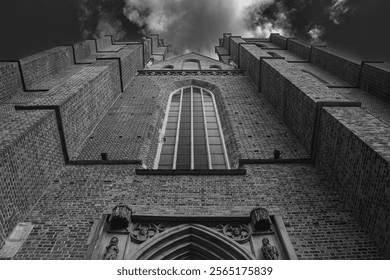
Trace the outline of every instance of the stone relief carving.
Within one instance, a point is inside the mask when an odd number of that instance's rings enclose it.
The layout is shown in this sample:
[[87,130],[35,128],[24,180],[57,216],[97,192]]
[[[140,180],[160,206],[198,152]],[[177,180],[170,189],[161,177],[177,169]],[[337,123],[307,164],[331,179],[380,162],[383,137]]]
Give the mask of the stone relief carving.
[[120,251],[118,247],[119,239],[116,237],[112,237],[108,246],[106,246],[106,249],[104,255],[104,260],[116,260],[118,256],[119,251]]
[[255,231],[259,231],[270,230],[271,224],[268,211],[266,209],[262,208],[256,208],[251,211],[250,215],[253,227],[254,227]]
[[251,234],[250,230],[248,226],[244,224],[238,225],[234,225],[228,224],[224,226],[223,225],[219,225],[217,226],[217,230],[226,236],[238,242],[239,243],[244,243],[248,241],[251,235]]
[[136,242],[137,243],[141,243],[153,237],[157,234],[165,230],[165,225],[163,224],[156,225],[151,223],[150,224],[140,223],[136,223],[132,228],[130,234],[132,238],[132,240]]
[[124,229],[128,228],[129,224],[131,223],[131,219],[132,211],[128,206],[121,204],[114,207],[109,221],[112,229]]
[[261,250],[265,259],[268,260],[277,260],[279,256],[279,253],[276,247],[271,245],[268,238],[263,238],[262,242],[263,244]]

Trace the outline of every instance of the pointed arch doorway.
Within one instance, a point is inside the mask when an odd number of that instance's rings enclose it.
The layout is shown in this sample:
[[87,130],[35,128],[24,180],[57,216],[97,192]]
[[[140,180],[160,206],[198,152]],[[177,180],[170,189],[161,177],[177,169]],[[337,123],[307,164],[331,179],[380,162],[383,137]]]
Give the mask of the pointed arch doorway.
[[253,256],[234,241],[216,232],[205,226],[198,224],[182,224],[165,231],[154,238],[150,239],[142,244],[134,254],[127,258],[137,260],[196,260],[251,260],[255,259]]

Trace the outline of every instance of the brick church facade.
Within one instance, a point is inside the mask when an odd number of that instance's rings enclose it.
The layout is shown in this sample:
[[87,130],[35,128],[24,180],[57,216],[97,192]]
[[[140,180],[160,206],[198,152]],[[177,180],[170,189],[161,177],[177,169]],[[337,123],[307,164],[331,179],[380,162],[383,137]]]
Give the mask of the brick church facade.
[[52,49],[17,61],[0,61],[0,259],[341,259],[390,259],[390,65],[377,61],[364,61],[341,54],[325,46],[313,46],[299,40],[274,34],[265,39],[240,37],[225,33],[216,49],[219,61],[194,53],[173,57],[157,34],[136,42],[114,42],[110,36]]

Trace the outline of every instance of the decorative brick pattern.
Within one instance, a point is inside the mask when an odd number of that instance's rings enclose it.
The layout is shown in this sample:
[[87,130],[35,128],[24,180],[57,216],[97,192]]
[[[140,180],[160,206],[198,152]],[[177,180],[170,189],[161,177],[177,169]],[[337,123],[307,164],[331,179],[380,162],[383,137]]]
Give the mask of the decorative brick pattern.
[[350,207],[372,237],[386,258],[390,258],[390,168],[389,164],[390,156],[390,127],[376,119],[360,108],[325,108],[322,112],[321,118],[320,147],[317,160],[318,169],[327,175],[332,188],[337,189],[346,203]]
[[359,87],[364,90],[370,93],[388,103],[390,103],[390,65],[386,63],[379,64],[368,63],[364,63],[362,67]]

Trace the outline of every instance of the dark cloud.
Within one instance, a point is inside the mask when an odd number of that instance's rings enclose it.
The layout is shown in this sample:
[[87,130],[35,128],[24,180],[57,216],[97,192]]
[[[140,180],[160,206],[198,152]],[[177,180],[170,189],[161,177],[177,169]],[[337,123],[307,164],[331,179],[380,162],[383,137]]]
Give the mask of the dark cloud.
[[213,48],[217,43],[223,32],[240,31],[238,27],[234,25],[237,17],[237,13],[235,1],[217,0],[209,1],[211,0],[181,0],[183,1],[171,0],[162,1],[158,0],[127,0],[124,13],[129,20],[139,26],[143,34],[158,33],[172,45],[174,53],[182,53],[189,50],[208,54],[212,56]]
[[69,44],[85,39],[111,34],[119,39],[128,40],[137,39],[141,36],[157,32],[173,46],[176,54],[191,50],[211,56],[220,36],[225,32],[231,32],[235,35],[268,37],[270,32],[279,32],[288,36],[297,36],[304,39],[316,41],[323,41],[357,55],[369,58],[390,60],[390,33],[388,29],[390,25],[390,18],[387,13],[390,9],[390,1],[386,0],[256,0],[246,9],[242,9],[244,4],[248,4],[251,0],[36,0],[32,1],[22,0],[2,0],[0,11],[0,24],[2,39],[0,46],[0,59],[17,59],[52,47],[59,44]]
[[258,1],[250,6],[246,11],[245,16],[245,22],[248,29],[256,33],[257,30],[271,29],[289,36],[296,36],[303,39],[317,43],[322,42],[328,43],[329,45],[368,59],[381,59],[390,60],[390,33],[388,30],[390,23],[388,12],[390,9],[390,1],[386,0],[278,0],[272,1]]

